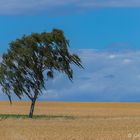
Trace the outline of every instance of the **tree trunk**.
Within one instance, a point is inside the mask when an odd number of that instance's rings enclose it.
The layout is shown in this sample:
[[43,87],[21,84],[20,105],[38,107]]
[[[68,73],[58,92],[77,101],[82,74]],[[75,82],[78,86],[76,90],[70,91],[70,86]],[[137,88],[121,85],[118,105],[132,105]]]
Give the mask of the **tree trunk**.
[[37,86],[36,87],[34,96],[31,101],[32,101],[30,109],[29,118],[33,118],[34,109],[37,98],[39,93],[38,90],[38,83],[36,84]]
[[33,116],[34,109],[36,100],[33,100],[31,104],[29,116],[29,118],[32,118]]

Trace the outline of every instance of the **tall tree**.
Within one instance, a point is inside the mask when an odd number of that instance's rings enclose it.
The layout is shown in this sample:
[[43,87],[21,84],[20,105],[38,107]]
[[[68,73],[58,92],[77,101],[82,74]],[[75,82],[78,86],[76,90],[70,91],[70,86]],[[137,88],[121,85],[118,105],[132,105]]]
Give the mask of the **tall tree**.
[[34,109],[36,101],[40,94],[41,96],[42,91],[46,86],[45,87],[46,81],[46,77],[47,79],[52,78],[54,78],[54,72],[58,71],[58,72],[66,74],[71,81],[73,78],[73,71],[71,67],[72,63],[73,64],[81,68],[82,68],[82,66],[80,58],[75,54],[71,54],[68,49],[69,45],[69,41],[65,38],[63,31],[58,29],[55,29],[51,31],[53,32],[45,33],[47,32],[39,33],[32,33],[31,35],[27,36],[24,35],[21,39],[18,39],[10,43],[10,47],[7,52],[8,53],[3,54],[2,61],[0,65],[0,83],[2,86],[3,92],[7,94],[9,98],[9,99],[11,103],[11,95],[16,94],[21,100],[23,95],[26,95],[31,101],[31,105],[29,115],[30,118],[34,117],[33,116]]

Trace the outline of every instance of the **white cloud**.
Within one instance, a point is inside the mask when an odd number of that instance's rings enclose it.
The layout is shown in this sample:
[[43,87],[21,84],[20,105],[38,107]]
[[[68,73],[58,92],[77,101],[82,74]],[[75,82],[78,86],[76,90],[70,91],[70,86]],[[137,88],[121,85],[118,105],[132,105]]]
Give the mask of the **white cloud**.
[[[0,14],[12,15],[13,14],[30,14],[28,15],[32,14],[45,11],[51,11],[55,13],[55,12],[57,13],[58,12],[57,8],[61,8],[68,5],[73,4],[73,3],[76,4],[78,0],[67,0],[69,1],[61,0],[4,0],[0,1]],[[53,10],[56,9],[56,11]]]
[[97,0],[88,0],[88,1],[81,3],[80,6],[85,7],[139,7],[140,5],[140,1],[138,0],[99,0],[101,1]]
[[126,57],[123,61],[124,64],[128,64],[132,62],[132,60],[127,58]]
[[110,53],[109,58],[112,59],[116,58],[116,55],[112,54],[111,55]]
[[140,7],[140,1],[138,0],[99,0],[85,0],[87,1],[81,0],[1,0],[0,3],[0,15],[5,15],[22,14],[33,14],[42,12],[46,11],[47,12],[51,11],[53,13],[57,13],[61,11],[70,11],[70,12],[74,10],[77,11],[77,10],[93,8],[100,7]]

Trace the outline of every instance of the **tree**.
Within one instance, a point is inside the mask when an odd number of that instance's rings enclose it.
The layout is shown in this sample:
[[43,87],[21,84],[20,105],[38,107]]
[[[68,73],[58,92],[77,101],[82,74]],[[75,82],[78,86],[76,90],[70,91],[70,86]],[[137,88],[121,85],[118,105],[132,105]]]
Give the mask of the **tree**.
[[51,78],[54,78],[54,73],[57,71],[66,74],[71,81],[73,78],[73,71],[71,67],[72,63],[73,64],[81,68],[82,68],[82,66],[80,58],[75,54],[71,54],[68,49],[69,45],[69,41],[65,38],[63,31],[58,29],[55,29],[51,31],[53,32],[45,33],[47,32],[39,33],[32,33],[32,34],[28,36],[24,35],[21,39],[18,39],[10,43],[10,47],[7,52],[8,53],[3,54],[2,59],[2,61],[0,65],[0,83],[2,86],[3,92],[6,93],[9,98],[9,99],[12,104],[11,97],[12,94],[16,94],[20,100],[25,94],[31,101],[31,105],[29,114],[29,118],[32,118],[36,101],[39,95],[41,95],[42,91],[46,86],[46,81]]

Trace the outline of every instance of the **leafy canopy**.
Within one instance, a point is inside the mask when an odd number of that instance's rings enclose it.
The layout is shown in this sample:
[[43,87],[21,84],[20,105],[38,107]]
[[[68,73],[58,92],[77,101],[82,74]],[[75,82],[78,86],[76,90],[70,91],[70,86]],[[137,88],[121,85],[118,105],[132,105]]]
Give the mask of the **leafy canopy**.
[[54,72],[57,71],[66,74],[71,81],[73,78],[73,71],[71,67],[71,64],[77,65],[78,67],[82,67],[80,58],[75,54],[70,54],[68,49],[69,43],[69,42],[65,37],[63,31],[56,29],[55,29],[51,31],[53,32],[47,33],[46,32],[40,33],[32,33],[31,35],[27,36],[24,35],[21,39],[18,39],[10,43],[10,48],[9,48],[7,53],[3,54],[2,61],[0,67],[0,83],[3,87],[3,91],[7,94],[11,102],[11,94],[14,93],[21,99],[24,93],[25,94],[26,94],[32,101],[34,97],[34,93],[38,93],[37,96],[41,94],[42,93],[42,89],[45,88],[45,78],[53,78],[54,76]]

